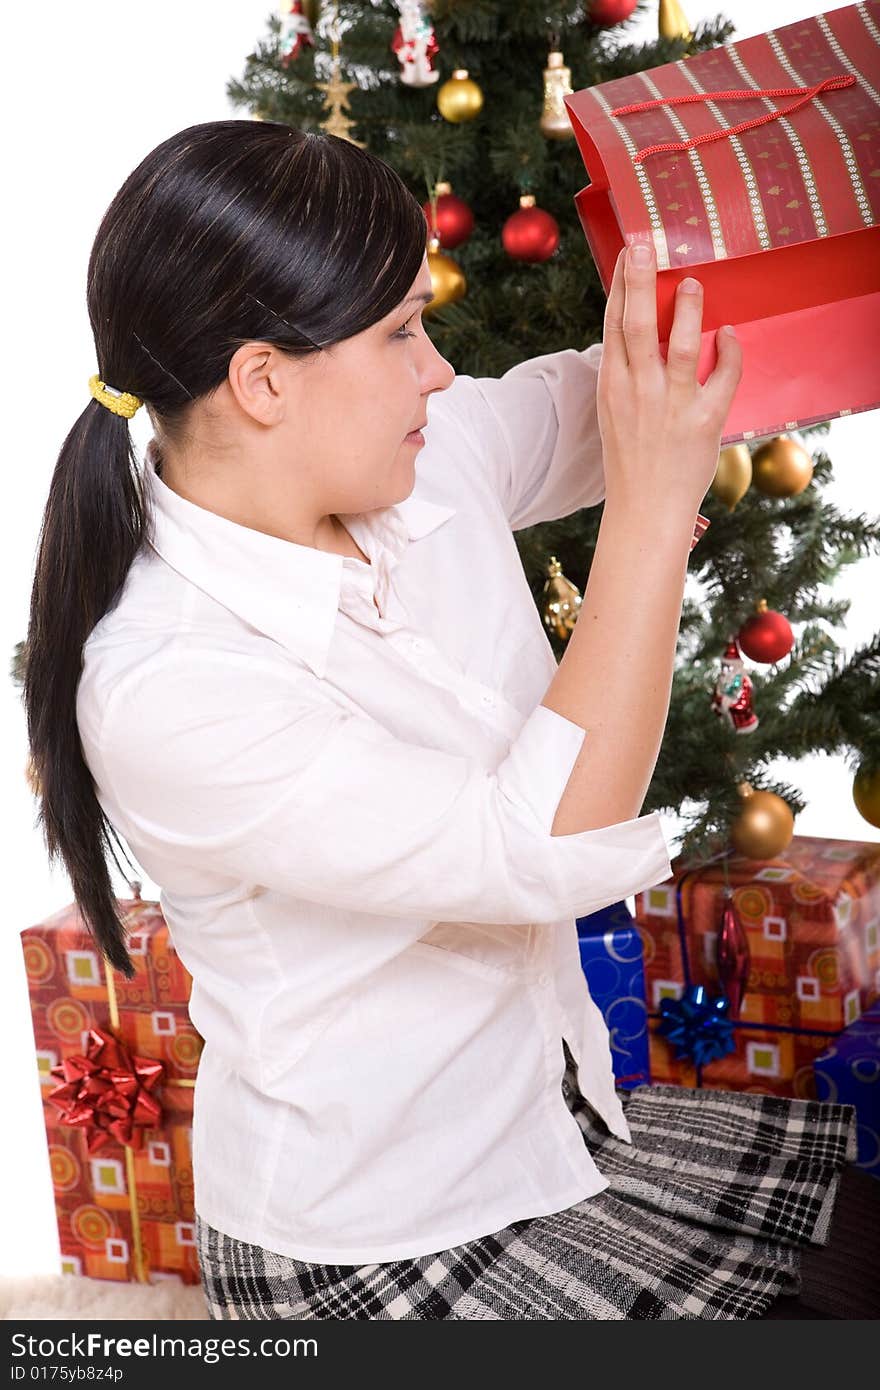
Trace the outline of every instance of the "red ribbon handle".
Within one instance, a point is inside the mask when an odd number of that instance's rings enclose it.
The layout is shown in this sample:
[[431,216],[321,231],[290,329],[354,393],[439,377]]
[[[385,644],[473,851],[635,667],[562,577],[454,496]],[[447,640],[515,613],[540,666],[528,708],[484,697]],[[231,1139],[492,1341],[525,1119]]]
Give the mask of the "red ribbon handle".
[[668,151],[679,151],[745,131],[794,112],[822,92],[851,86],[857,81],[854,74],[830,77],[811,87],[784,87],[772,89],[736,89],[717,92],[688,94],[661,98],[614,108],[609,115],[617,116],[649,109],[657,106],[687,103],[706,100],[727,100],[775,97],[800,96],[800,100],[783,109],[773,111],[726,129],[705,133],[682,142],[668,142],[651,145],[640,150],[633,156],[633,162],[638,163],[653,153]]

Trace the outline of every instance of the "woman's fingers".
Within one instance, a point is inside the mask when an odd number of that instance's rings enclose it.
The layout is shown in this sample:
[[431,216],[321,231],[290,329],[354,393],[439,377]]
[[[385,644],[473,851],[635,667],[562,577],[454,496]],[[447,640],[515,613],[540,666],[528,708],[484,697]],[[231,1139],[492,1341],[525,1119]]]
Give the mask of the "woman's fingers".
[[716,331],[716,344],[718,359],[715,367],[702,388],[703,398],[715,411],[721,422],[722,429],[728,415],[741,379],[743,370],[743,354],[741,345],[735,334],[728,334],[723,327]]
[[648,242],[637,242],[628,247],[624,266],[625,298],[623,317],[623,332],[630,366],[637,372],[641,369],[653,369],[660,360],[658,338],[656,300],[656,267],[653,247]]
[[603,360],[607,362],[609,368],[625,368],[629,366],[623,329],[624,304],[625,300],[624,271],[625,247],[618,256],[614,269],[605,309],[603,331]]
[[697,384],[697,367],[701,343],[703,296],[701,283],[692,277],[687,277],[677,286],[673,321],[670,332],[666,363],[667,377],[673,386],[693,392]]
[[742,353],[735,339],[718,335],[718,365],[703,388],[697,377],[703,326],[703,292],[699,282],[680,284],[676,291],[673,318],[665,359],[661,356],[657,320],[657,263],[652,242],[637,243],[649,251],[647,260],[640,263],[632,245],[618,256],[606,306],[604,347],[597,386],[597,409],[605,469],[606,497],[625,507],[635,498],[647,496],[665,508],[678,500],[691,516],[694,502],[703,498],[717,469],[719,439],[742,372]]
[[[628,372],[630,376],[642,369],[647,371],[662,363],[659,354],[656,289],[656,262],[653,246],[641,241],[622,248],[615,264],[604,315],[603,358],[606,374]],[[666,357],[665,371],[668,387],[685,396],[692,396],[699,387],[697,372],[702,335],[703,287],[698,280],[688,277],[678,285]],[[719,362],[701,391],[704,400],[726,416],[742,374],[742,353],[738,341],[718,333]],[[648,250],[648,261],[640,265],[634,253],[636,247]]]

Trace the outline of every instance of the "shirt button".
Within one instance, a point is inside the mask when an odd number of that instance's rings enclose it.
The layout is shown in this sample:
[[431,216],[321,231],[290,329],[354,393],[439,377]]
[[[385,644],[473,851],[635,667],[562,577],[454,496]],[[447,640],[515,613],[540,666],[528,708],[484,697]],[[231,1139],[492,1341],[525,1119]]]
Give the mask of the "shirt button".
[[483,704],[487,706],[494,706],[495,702],[495,698],[490,692],[482,692],[480,697]]
[[416,638],[411,640],[411,649],[415,652],[420,653],[424,651],[426,645],[423,639]]
[[545,973],[541,973],[537,978],[537,982],[543,989],[549,986],[551,982],[550,976]]

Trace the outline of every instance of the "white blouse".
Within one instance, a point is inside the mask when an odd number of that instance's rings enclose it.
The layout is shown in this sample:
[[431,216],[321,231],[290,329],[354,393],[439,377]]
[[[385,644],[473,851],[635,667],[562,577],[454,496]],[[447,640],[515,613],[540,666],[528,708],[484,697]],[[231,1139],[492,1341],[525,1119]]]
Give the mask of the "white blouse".
[[605,490],[595,400],[601,345],[528,359],[496,380],[461,375],[427,400],[428,423],[413,493],[400,504],[340,518],[371,563],[282,540],[227,520],[178,496],[155,473],[155,442],[148,445],[144,476],[149,531],[116,603],[88,637],[77,701],[79,732],[101,806],[141,867],[157,885],[174,946],[193,980],[189,1015],[205,1042],[197,1077],[193,1129],[195,1207],[204,1220],[231,1236],[307,1262],[360,1263],[423,1255],[481,1237],[517,1220],[556,1212],[607,1188],[562,1097],[563,1035],[579,1064],[579,1087],[616,1136],[632,1140],[614,1084],[607,1027],[589,992],[579,958],[574,918],[664,881],[672,870],[658,814],[555,838],[550,828],[586,731],[540,703],[558,666],[525,576],[512,532],[599,503]]

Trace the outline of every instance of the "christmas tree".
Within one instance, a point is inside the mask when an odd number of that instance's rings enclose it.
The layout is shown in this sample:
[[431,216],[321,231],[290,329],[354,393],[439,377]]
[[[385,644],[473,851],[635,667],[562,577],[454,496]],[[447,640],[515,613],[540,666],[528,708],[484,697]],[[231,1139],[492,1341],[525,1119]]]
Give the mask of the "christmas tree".
[[[352,139],[391,164],[425,207],[434,300],[424,313],[427,332],[459,373],[496,377],[526,358],[601,341],[605,294],[572,200],[587,181],[562,95],[689,56],[726,42],[735,25],[722,17],[691,29],[677,0],[659,0],[656,42],[627,44],[623,20],[657,7],[629,0],[553,4],[532,0],[285,0],[226,92],[233,106],[252,116]],[[832,629],[842,630],[849,604],[819,594],[846,567],[879,547],[880,519],[843,516],[821,496],[833,467],[821,445],[828,423],[799,430],[800,441],[785,436],[722,450],[715,482],[700,508],[711,524],[691,556],[689,571],[695,594],[685,596],[667,729],[643,811],[668,810],[684,817],[682,854],[699,858],[730,842],[753,857],[772,857],[784,848],[804,799],[798,788],[775,779],[769,767],[778,756],[796,760],[820,751],[844,756],[854,775],[853,798],[866,821],[880,827],[880,634],[845,661]],[[575,619],[601,519],[601,506],[514,533],[523,566],[558,660]],[[19,644],[12,673],[20,680],[24,646]],[[747,675],[739,653],[758,663]]]
[[[594,0],[593,4],[476,0],[355,0],[287,0],[226,94],[255,118],[284,121],[308,131],[329,131],[363,145],[394,167],[425,207],[435,299],[424,317],[428,333],[459,373],[497,377],[524,358],[601,341],[605,295],[572,201],[586,179],[562,95],[717,47],[732,35],[734,24],[720,16],[691,30],[677,0],[659,0],[657,41],[628,45],[621,20],[654,7],[627,0]],[[847,566],[879,547],[880,519],[844,516],[821,498],[833,466],[819,442],[828,432],[827,422],[749,446],[723,448],[715,481],[700,510],[711,523],[690,558],[690,576],[700,596],[685,596],[667,729],[643,811],[670,810],[685,817],[681,853],[698,858],[730,842],[752,857],[771,857],[785,847],[804,799],[797,787],[773,779],[769,765],[778,757],[797,759],[819,751],[843,755],[855,775],[854,799],[865,820],[880,826],[880,634],[845,660],[832,629],[842,629],[849,604],[819,594]],[[602,512],[598,507],[514,533],[523,565],[557,659],[576,618],[579,588],[592,556]],[[744,672],[742,653],[761,668]]]

